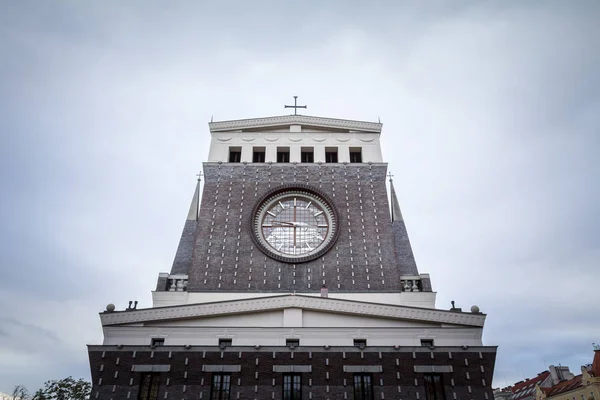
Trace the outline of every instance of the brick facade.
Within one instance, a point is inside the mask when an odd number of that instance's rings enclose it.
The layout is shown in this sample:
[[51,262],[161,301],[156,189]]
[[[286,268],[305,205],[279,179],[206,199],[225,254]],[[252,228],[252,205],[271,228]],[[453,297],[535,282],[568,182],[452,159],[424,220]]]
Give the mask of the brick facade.
[[446,400],[493,399],[491,386],[496,353],[496,347],[439,347],[432,349],[421,347],[403,347],[396,349],[385,347],[367,347],[363,350],[353,347],[332,347],[326,350],[322,347],[299,347],[294,350],[284,347],[264,347],[257,349],[250,347],[194,347],[187,349],[180,346],[159,347],[152,349],[147,346],[126,346],[118,350],[114,346],[89,346],[89,354],[92,372],[93,388],[91,398],[120,400],[137,399],[141,373],[132,371],[134,365],[152,365],[169,366],[169,371],[161,373],[158,399],[209,399],[212,372],[205,371],[223,366],[239,366],[239,372],[231,372],[231,399],[280,399],[282,395],[282,373],[273,371],[275,366],[311,366],[311,372],[302,372],[302,399],[353,399],[353,372],[343,372],[346,366],[363,366],[367,370],[377,367],[381,372],[370,372],[373,379],[374,399],[426,399],[423,372],[415,372],[415,367],[451,366],[452,372],[442,372]]
[[[188,291],[242,291],[267,292],[319,291],[324,284],[333,292],[387,292],[400,291],[398,259],[394,251],[394,235],[392,231],[386,185],[387,164],[360,165],[326,164],[208,164],[204,165],[204,187],[192,262],[189,268]],[[283,184],[292,184],[296,182],[309,185],[323,192],[331,198],[339,215],[339,238],[330,251],[318,259],[296,265],[270,259],[254,246],[251,236],[251,212],[260,198],[269,190]],[[181,273],[180,264],[176,272]]]

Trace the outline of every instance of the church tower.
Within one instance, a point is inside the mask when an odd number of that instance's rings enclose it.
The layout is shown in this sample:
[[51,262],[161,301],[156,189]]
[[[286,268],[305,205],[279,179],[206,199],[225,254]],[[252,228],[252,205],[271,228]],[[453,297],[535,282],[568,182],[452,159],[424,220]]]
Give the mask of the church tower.
[[482,345],[482,334],[485,316],[475,307],[469,312],[436,309],[429,274],[419,274],[391,178],[381,154],[380,139],[383,124],[299,115],[292,115],[208,123],[212,137],[207,161],[203,165],[203,185],[198,180],[170,273],[159,274],[152,307],[115,311],[111,304],[100,316],[104,334],[104,344],[88,346],[93,383],[92,398],[153,400],[158,399],[493,399],[491,387],[496,347]]

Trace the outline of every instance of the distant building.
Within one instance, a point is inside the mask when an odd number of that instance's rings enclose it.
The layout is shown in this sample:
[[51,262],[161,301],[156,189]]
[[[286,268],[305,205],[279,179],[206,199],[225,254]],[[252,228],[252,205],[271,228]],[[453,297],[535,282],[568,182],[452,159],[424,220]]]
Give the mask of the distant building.
[[550,365],[548,370],[540,373],[535,377],[518,382],[511,386],[501,389],[494,390],[494,400],[600,400],[600,345],[595,350],[593,364],[581,367],[582,374],[576,376],[570,371],[568,366],[558,366]]
[[548,370],[542,372],[533,378],[528,378],[523,381],[519,381],[513,385],[503,389],[497,390],[494,394],[495,400],[536,400],[536,387],[544,388],[550,388],[563,382],[569,381],[575,377],[570,371],[568,366],[558,366],[550,365]]
[[[544,387],[551,387],[551,371],[543,371],[533,378],[529,378],[518,382],[513,385],[503,389],[499,389],[494,392],[494,400],[535,400],[536,385],[540,385]],[[555,369],[556,367],[550,365],[550,369]]]
[[549,387],[544,387],[540,386],[536,387],[536,400],[600,400],[600,346],[596,346],[595,348],[593,361],[591,365],[582,366],[580,375],[574,376],[571,374],[567,377],[561,376],[560,373],[553,377],[553,384]]

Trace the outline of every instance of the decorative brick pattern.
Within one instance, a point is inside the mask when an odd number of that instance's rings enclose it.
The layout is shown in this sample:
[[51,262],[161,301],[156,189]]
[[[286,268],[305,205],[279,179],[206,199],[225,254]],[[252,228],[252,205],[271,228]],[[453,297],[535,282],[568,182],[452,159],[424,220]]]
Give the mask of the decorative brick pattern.
[[[250,164],[204,163],[205,182],[194,247],[193,258],[188,268],[188,291],[210,291],[214,290],[268,292],[319,291],[324,284],[332,291],[349,292],[363,292],[376,291],[389,292],[401,290],[399,278],[401,272],[394,249],[394,242],[385,180],[387,164]],[[308,184],[325,193],[332,199],[339,215],[340,236],[331,250],[319,259],[300,264],[290,264],[271,259],[256,248],[251,237],[251,211],[260,197],[269,190],[281,185],[295,183]],[[177,273],[185,273],[178,266]]]
[[180,274],[187,274],[192,261],[194,244],[196,240],[197,225],[197,221],[191,220],[186,220],[180,241],[174,260],[171,271],[171,275]]
[[[459,347],[436,348],[433,352],[435,356],[431,358],[431,350],[418,347],[394,349],[369,347],[362,351],[352,347],[332,347],[328,350],[318,347],[301,347],[293,351],[286,347],[266,347],[258,349],[248,347],[228,348],[224,351],[217,347],[194,348],[187,350],[181,347],[165,347],[152,351],[147,347],[125,347],[118,350],[111,346],[90,346],[89,353],[93,386],[91,398],[120,400],[130,398],[137,398],[141,373],[133,371],[135,365],[170,365],[170,372],[161,374],[159,399],[209,399],[211,375],[203,366],[212,365],[231,366],[231,378],[231,399],[261,399],[280,398],[282,391],[282,373],[273,372],[285,366],[311,365],[311,372],[302,372],[303,398],[322,399],[336,399],[353,398],[352,372],[344,372],[344,365],[348,371],[358,370],[361,365],[372,372],[375,398],[406,399],[425,398],[423,373],[415,372],[414,365],[443,366],[452,366],[452,372],[442,373],[447,399],[472,399],[493,398],[492,389],[487,382],[491,382],[496,353],[496,347],[472,347],[466,350]],[[469,359],[469,365],[465,365],[464,359]]]

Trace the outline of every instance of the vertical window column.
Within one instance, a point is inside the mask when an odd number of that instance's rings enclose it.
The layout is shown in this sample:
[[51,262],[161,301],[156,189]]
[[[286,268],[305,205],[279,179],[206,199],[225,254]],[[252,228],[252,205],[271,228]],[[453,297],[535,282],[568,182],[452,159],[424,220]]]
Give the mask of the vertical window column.
[[302,400],[302,382],[300,374],[283,374],[283,400]]
[[373,391],[372,378],[371,374],[366,374],[358,373],[353,375],[354,387],[354,400],[373,400]]
[[231,375],[227,373],[213,373],[212,377],[211,386],[211,391],[210,400],[229,400],[230,396],[230,389]]
[[445,400],[446,398],[441,374],[425,374],[424,378],[426,397],[427,400]]
[[143,373],[141,376],[140,389],[139,393],[138,400],[157,400],[158,396],[160,376],[158,373]]

